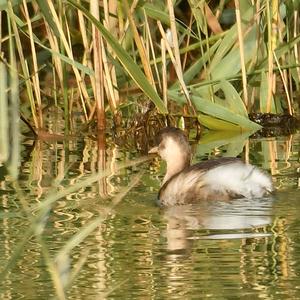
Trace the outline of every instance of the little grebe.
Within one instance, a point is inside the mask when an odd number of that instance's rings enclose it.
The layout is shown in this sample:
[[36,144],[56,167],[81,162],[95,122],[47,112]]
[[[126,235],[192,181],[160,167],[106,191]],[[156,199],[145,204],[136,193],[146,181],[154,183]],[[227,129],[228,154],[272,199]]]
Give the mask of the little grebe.
[[190,166],[191,155],[191,149],[188,140],[183,131],[177,128],[168,127],[161,130],[158,137],[158,145],[150,150],[149,153],[158,153],[167,164],[166,174],[159,192],[158,197],[159,202],[161,206],[179,205],[193,203],[202,200],[214,199],[225,200],[242,197],[251,198],[261,197],[273,190],[271,178],[256,167],[248,164],[243,163],[240,159],[226,157],[203,162]]

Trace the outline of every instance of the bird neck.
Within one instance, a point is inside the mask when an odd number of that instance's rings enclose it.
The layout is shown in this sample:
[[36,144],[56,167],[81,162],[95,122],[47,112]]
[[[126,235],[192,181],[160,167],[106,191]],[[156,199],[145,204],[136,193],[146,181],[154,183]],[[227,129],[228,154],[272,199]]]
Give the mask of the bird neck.
[[167,165],[166,170],[166,174],[163,180],[163,184],[168,181],[171,177],[180,172],[187,167],[190,166],[190,158],[186,157],[179,157],[181,158],[175,157],[169,158],[171,159],[166,160]]

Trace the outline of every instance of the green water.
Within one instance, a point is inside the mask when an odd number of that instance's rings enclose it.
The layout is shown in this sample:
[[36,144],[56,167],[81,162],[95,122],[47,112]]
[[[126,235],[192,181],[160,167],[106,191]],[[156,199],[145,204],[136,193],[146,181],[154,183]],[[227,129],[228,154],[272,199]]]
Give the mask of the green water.
[[[300,268],[298,264],[300,257],[300,223],[298,219],[300,207],[300,194],[298,189],[299,147],[299,134],[292,136],[249,141],[243,137],[204,138],[201,143],[193,145],[196,160],[225,155],[239,155],[272,173],[274,182],[278,190],[271,198],[202,203],[198,205],[162,209],[156,206],[155,200],[163,172],[163,164],[158,160],[150,161],[125,169],[118,170],[117,166],[123,162],[136,160],[141,156],[137,151],[131,152],[110,142],[98,151],[97,142],[89,139],[62,141],[39,141],[34,144],[30,140],[23,142],[19,184],[22,192],[17,193],[4,168],[0,168],[1,200],[0,271],[11,261],[8,273],[0,282],[0,299],[45,299],[58,298],[57,277],[63,287],[66,282],[65,295],[67,299],[294,299],[300,299]],[[98,169],[110,170],[109,176],[56,201],[45,215],[42,225],[26,238],[26,233],[31,224],[30,218],[34,218],[38,213],[36,207],[52,193],[54,184],[57,193],[87,177]],[[66,243],[99,215],[103,219],[93,232],[68,251],[66,256],[58,256]],[[131,189],[117,201],[116,196],[132,185]],[[133,178],[140,178],[136,184],[132,184]],[[17,252],[22,239],[25,243]]]

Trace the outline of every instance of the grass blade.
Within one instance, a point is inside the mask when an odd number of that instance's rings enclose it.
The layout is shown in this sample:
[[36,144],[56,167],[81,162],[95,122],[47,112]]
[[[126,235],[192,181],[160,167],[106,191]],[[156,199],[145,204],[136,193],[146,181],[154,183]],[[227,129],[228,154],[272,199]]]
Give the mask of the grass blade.
[[[198,111],[208,115],[217,119],[220,119],[229,123],[233,124],[238,125],[238,130],[242,131],[257,130],[261,128],[261,126],[251,121],[247,118],[243,116],[239,115],[220,105],[204,99],[198,96],[192,95],[191,99],[195,106]],[[169,91],[168,95],[170,98],[179,103],[184,103],[183,97],[176,91]]]
[[9,154],[9,137],[8,132],[9,134],[8,127],[9,129],[8,110],[7,86],[7,72],[6,67],[1,61],[0,63],[0,79],[1,77],[0,84],[0,162],[5,162],[8,160]]
[[144,74],[139,67],[128,54],[121,46],[111,33],[104,27],[102,23],[95,19],[90,13],[90,12],[77,2],[73,0],[69,0],[66,2],[78,9],[82,11],[87,18],[96,26],[101,33],[103,37],[110,46],[123,66],[131,77],[140,88],[150,99],[154,103],[161,113],[167,113],[167,109],[164,104],[162,100],[154,89],[148,81]]

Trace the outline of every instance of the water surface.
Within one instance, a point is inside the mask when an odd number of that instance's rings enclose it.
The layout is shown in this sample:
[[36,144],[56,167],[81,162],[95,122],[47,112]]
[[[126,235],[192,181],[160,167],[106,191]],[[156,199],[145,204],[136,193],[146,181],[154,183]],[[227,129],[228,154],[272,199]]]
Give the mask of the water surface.
[[[164,168],[159,160],[149,161],[123,169],[118,169],[120,163],[136,161],[141,155],[136,151],[132,152],[109,142],[104,149],[98,142],[88,138],[65,141],[38,141],[34,144],[29,140],[23,143],[21,172],[19,181],[20,191],[16,194],[16,186],[12,184],[4,169],[0,168],[1,191],[1,212],[0,261],[1,271],[8,262],[13,261],[12,267],[0,284],[1,299],[49,299],[57,296],[57,285],[49,261],[53,263],[62,284],[67,283],[67,299],[200,299],[204,298],[219,299],[300,299],[300,268],[297,263],[300,259],[300,223],[298,219],[300,204],[300,194],[298,189],[299,147],[299,135],[259,140],[248,140],[243,137],[224,141],[217,139],[203,139],[201,143],[193,145],[196,161],[214,156],[239,155],[271,173],[278,190],[274,195],[262,199],[204,202],[194,205],[163,209],[156,206],[155,200]],[[26,233],[31,225],[30,219],[38,215],[37,207],[50,195],[57,193],[86,178],[97,170],[109,170],[109,176],[55,201],[37,229],[27,238]],[[103,219],[93,232],[78,245],[70,248],[65,256],[58,255],[69,240],[99,216]],[[24,244],[19,253],[17,248],[23,239]]]

